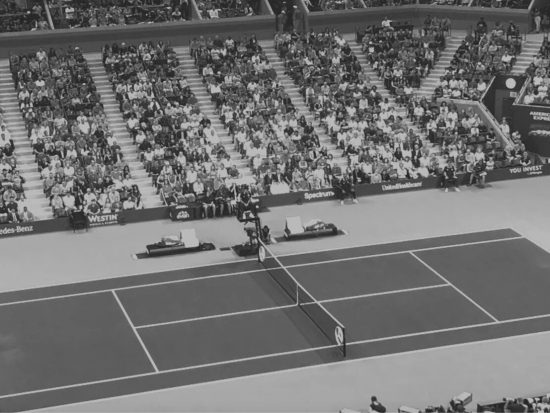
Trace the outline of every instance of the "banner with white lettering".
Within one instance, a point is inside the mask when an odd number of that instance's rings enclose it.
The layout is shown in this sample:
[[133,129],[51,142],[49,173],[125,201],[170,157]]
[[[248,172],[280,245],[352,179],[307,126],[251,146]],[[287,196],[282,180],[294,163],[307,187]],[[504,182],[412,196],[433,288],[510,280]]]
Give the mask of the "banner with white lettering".
[[88,216],[89,227],[93,227],[104,226],[110,225],[114,225],[119,223],[119,213],[101,213],[103,214],[89,215]]
[[12,224],[0,227],[0,238],[5,237],[16,235],[20,235],[27,234],[35,232],[35,224]]
[[530,151],[546,157],[550,156],[550,108],[546,107],[541,107],[529,110],[529,123],[527,136],[524,136],[524,142],[528,150]]

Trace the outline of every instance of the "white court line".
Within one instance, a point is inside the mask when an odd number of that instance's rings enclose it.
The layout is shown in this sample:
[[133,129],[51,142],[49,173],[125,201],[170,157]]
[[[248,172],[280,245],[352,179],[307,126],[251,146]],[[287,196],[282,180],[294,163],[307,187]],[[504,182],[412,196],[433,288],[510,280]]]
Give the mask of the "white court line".
[[[416,252],[420,252],[451,248],[484,244],[521,239],[524,237],[520,236],[518,237],[514,237],[483,241],[479,241],[467,243],[463,243],[433,247],[429,247],[410,250],[405,250],[383,253],[349,257],[315,262],[308,262],[299,264],[285,265],[286,268],[296,268],[314,265],[328,264],[332,263],[349,261],[365,259],[382,257],[396,255],[408,254]],[[281,259],[281,256],[277,257]]]
[[[447,350],[481,344],[488,344],[507,341],[517,339],[527,338],[550,334],[550,331],[540,331],[542,332],[528,333],[511,336],[475,341],[412,350],[354,359],[347,359],[339,361],[335,363],[325,363],[258,373],[254,373],[249,375],[232,377],[224,379],[214,380],[182,385],[178,385],[152,390],[106,397],[72,403],[60,404],[54,407],[64,406],[65,407],[75,406],[113,400],[117,400],[145,395],[150,395],[174,390],[184,388],[188,389],[216,384],[228,383],[240,380],[246,380],[252,377],[257,378],[290,373],[294,373],[312,369],[334,368],[334,365],[347,365],[374,360],[432,352],[443,350]],[[50,411],[51,407],[33,409],[29,412],[43,412]],[[11,396],[7,396],[1,396],[0,399]]]
[[115,300],[118,304],[128,323],[132,329],[136,337],[148,359],[157,374],[159,370],[156,365],[156,364],[148,350],[139,334],[131,320],[127,312],[124,307],[115,291],[112,291],[112,294]]
[[171,268],[172,269],[152,270],[121,276],[110,276],[99,278],[91,278],[78,281],[74,283],[66,283],[66,282],[22,289],[8,290],[0,290],[0,295],[5,294],[26,291],[41,289],[52,288],[70,285],[75,285],[96,282],[110,281],[123,278],[155,274],[163,274],[168,272],[183,271],[206,267],[220,266],[243,263],[244,262],[257,261],[257,258],[246,258],[242,259],[236,259],[232,261],[226,261],[193,265],[194,266]]
[[[244,315],[262,312],[279,310],[296,307],[296,303],[290,305],[276,306],[230,313],[226,313],[200,317],[162,322],[136,326],[136,329],[141,329],[169,325],[185,323],[234,316]],[[394,294],[418,291],[451,286],[447,284],[438,284],[435,285],[388,291],[351,296],[341,297],[331,299],[319,300],[316,302],[322,304],[336,302],[358,299]],[[307,302],[304,306],[309,305]]]
[[[42,393],[50,391],[61,390],[117,381],[121,380],[145,377],[167,373],[194,370],[203,368],[221,366],[236,363],[266,359],[323,350],[338,347],[334,345],[329,345],[276,353],[242,358],[193,366],[162,370],[159,373],[153,372],[131,375],[108,379],[80,383],[50,388],[29,391],[0,396],[0,399]],[[448,328],[426,331],[393,336],[362,340],[350,342],[345,345],[349,346],[360,345],[390,340],[415,337],[426,335],[464,330],[475,328],[499,325],[532,320],[550,317],[550,313],[545,315],[532,316],[506,320],[497,322],[487,322]],[[549,331],[529,333],[520,335],[474,341],[466,343],[461,343],[448,346],[456,346],[508,339],[515,337],[535,335],[536,334],[548,334]],[[373,358],[392,356],[408,352],[403,352],[349,360],[343,360],[335,363],[356,362],[362,360]],[[447,346],[438,346],[425,349],[410,350],[414,352],[439,349]]]
[[211,275],[170,281],[145,284],[134,286],[123,287],[114,289],[110,289],[96,290],[87,292],[67,294],[61,295],[44,297],[32,299],[9,302],[4,303],[0,303],[0,307],[5,306],[29,303],[65,298],[82,296],[103,293],[110,293],[113,291],[121,291],[155,286],[160,285],[179,283],[194,281],[199,281],[205,279],[219,278],[226,277],[243,275],[255,273],[262,273],[266,271],[262,269],[258,269],[256,270],[243,271],[237,272]]
[[[349,249],[364,248],[372,247],[376,246],[403,243],[433,239],[435,240],[439,238],[455,237],[463,235],[474,234],[482,234],[480,233],[510,230],[518,234],[517,236],[509,237],[505,239],[523,238],[520,232],[510,228],[499,228],[497,229],[489,229],[477,232],[463,232],[440,235],[434,235],[422,237],[410,238],[403,240],[402,239],[393,241],[389,241],[381,243],[365,244],[346,246],[334,248],[318,249],[314,251],[285,253],[284,255],[280,255],[279,258],[284,257],[288,257],[300,255],[306,255],[321,252],[337,251]],[[487,241],[485,242],[497,241],[501,238]]]
[[409,253],[427,268],[440,278],[450,286],[457,292],[470,302],[489,317],[495,322],[500,321],[495,317],[483,307],[451,282],[432,267],[419,257],[413,252]]
[[[454,233],[446,235],[437,235],[413,238],[402,240],[390,241],[382,243],[372,244],[364,244],[352,245],[334,248],[322,249],[311,251],[288,253],[277,257],[281,258],[300,255],[307,255],[319,252],[338,251],[349,249],[354,249],[371,247],[379,245],[385,245],[433,239],[488,232],[501,231],[508,229],[520,234],[519,232],[511,228],[499,228],[497,229],[488,229],[478,232]],[[198,268],[216,266],[221,266],[241,263],[246,262],[257,261],[257,258],[246,259],[200,264],[182,268],[174,268],[155,271],[153,270],[135,273],[123,277],[131,277],[154,274],[161,274],[169,272],[191,270]],[[39,287],[33,287],[24,289],[6,290],[0,291],[0,294],[27,291],[45,288],[56,287],[71,285],[65,282],[57,284],[50,284]],[[94,278],[82,280],[71,284],[79,284],[93,282],[98,282],[120,278],[115,276],[107,278]],[[516,237],[507,238],[504,240],[519,239],[524,237],[519,235]],[[499,241],[497,239],[492,241]]]
[[[288,269],[334,263],[395,255],[408,254],[419,252],[458,247],[491,243],[521,239],[525,238],[522,236],[515,237],[475,242],[424,248],[412,250],[407,250],[384,253],[350,257],[323,261],[301,263],[285,266]],[[155,282],[125,287],[115,288],[114,291],[122,291],[142,288],[204,280],[257,273],[264,273],[264,269],[251,270],[218,274],[160,282]],[[106,292],[110,293],[114,289],[106,289],[87,292],[59,295],[4,303],[0,303],[0,307],[4,306],[28,303],[49,300],[57,299],[65,297],[73,297]],[[176,271],[178,270],[168,270],[162,272]],[[278,256],[278,258],[285,257],[288,255]],[[256,261],[255,258],[248,261]],[[145,274],[154,274],[154,272]],[[17,290],[21,292],[26,290]]]
[[276,306],[235,312],[218,314],[214,315],[183,319],[176,320],[164,322],[141,325],[136,326],[136,329],[142,329],[161,326],[194,322],[199,321],[221,318],[244,315],[265,312],[269,311],[280,310],[297,307],[297,304],[292,304],[288,305]]

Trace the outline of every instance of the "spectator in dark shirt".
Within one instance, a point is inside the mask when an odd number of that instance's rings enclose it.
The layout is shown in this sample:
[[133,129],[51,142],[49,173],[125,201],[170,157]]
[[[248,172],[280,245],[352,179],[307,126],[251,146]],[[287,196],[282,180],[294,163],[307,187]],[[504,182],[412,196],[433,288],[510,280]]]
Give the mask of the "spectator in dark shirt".
[[453,186],[456,192],[460,192],[458,185],[458,179],[455,167],[453,162],[449,159],[446,166],[443,170],[443,184],[445,188],[445,192],[448,192],[449,186]]

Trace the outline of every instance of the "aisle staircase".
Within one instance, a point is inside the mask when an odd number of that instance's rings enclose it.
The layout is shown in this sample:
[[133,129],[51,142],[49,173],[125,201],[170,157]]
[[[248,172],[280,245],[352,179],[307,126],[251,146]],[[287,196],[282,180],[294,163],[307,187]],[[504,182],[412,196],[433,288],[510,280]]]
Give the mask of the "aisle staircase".
[[522,50],[521,54],[517,56],[516,62],[512,70],[512,74],[516,74],[521,75],[525,74],[525,71],[533,61],[533,57],[539,53],[542,42],[537,36],[529,36],[527,40],[523,42],[522,46]]
[[219,116],[219,113],[206,88],[202,81],[202,77],[195,66],[193,58],[189,55],[189,46],[176,46],[174,48],[185,76],[192,92],[194,93],[198,103],[200,111],[207,116],[217,133],[227,152],[230,157],[229,165],[225,165],[226,167],[234,165],[239,169],[242,177],[251,177],[252,175],[248,160],[242,158],[239,152],[235,148],[232,137],[229,132],[224,126]]
[[318,136],[320,145],[327,148],[328,154],[332,154],[336,165],[344,170],[348,164],[347,157],[342,157],[343,151],[334,144],[324,128],[314,118],[313,114],[306,105],[304,97],[299,92],[299,88],[289,76],[285,72],[284,63],[276,51],[272,41],[259,41],[262,47],[273,68],[277,74],[277,78],[288,94],[297,112],[298,118],[304,115],[306,121],[311,121],[315,131]]
[[363,70],[370,78],[371,84],[377,87],[377,92],[379,92],[383,99],[388,99],[388,103],[395,105],[395,109],[397,114],[402,117],[403,123],[408,130],[412,129],[414,133],[420,136],[425,142],[425,147],[429,148],[432,151],[438,152],[433,146],[433,145],[424,139],[425,135],[417,125],[409,120],[407,116],[407,110],[405,106],[400,106],[395,104],[395,98],[391,95],[390,91],[385,88],[383,81],[379,79],[377,75],[371,68],[364,54],[361,49],[361,45],[357,43],[349,37],[348,41],[351,49],[357,58]]
[[[434,90],[438,83],[440,78],[445,72],[446,67],[448,67],[456,50],[463,40],[459,37],[447,37],[446,42],[446,47],[441,54],[440,58],[432,70],[427,77],[422,79],[420,88],[415,90],[414,93],[421,96],[425,96],[430,100]],[[367,60],[365,55],[362,51],[362,45],[356,42],[354,36],[353,39],[347,39],[353,52],[357,57],[361,65],[371,78],[371,83],[377,86],[378,91],[385,97],[391,96],[389,92],[385,87],[383,83],[371,68]]]
[[142,163],[139,161],[137,148],[134,144],[128,132],[112,87],[102,62],[102,58],[101,53],[88,53],[84,55],[87,61],[93,80],[100,95],[110,130],[120,146],[124,157],[124,161],[129,165],[132,178],[132,183],[137,184],[142,194],[142,202],[145,208],[149,208],[163,206],[160,199],[152,185],[152,181],[145,170]]
[[18,106],[18,101],[11,73],[9,69],[9,62],[7,58],[0,61],[0,107],[3,111],[3,116],[13,139],[15,147],[15,154],[17,161],[17,168],[26,181],[24,185],[25,194],[28,199],[21,204],[27,206],[29,210],[34,214],[36,219],[45,219],[52,218],[52,212],[49,206],[49,202],[44,193],[41,179],[35,157],[32,152],[31,143],[29,139],[27,130]]
[[434,93],[434,92],[440,81],[440,77],[444,75],[447,67],[449,67],[452,59],[456,51],[463,41],[464,37],[448,37],[446,40],[446,47],[441,53],[440,58],[428,76],[421,81],[421,86],[415,93],[420,96],[425,96],[429,101]]

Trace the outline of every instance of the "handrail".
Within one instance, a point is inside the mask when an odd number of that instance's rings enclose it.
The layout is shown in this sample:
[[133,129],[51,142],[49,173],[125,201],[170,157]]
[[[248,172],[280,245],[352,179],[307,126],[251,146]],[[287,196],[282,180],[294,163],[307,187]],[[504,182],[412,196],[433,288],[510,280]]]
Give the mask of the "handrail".
[[262,0],[259,2],[265,6],[263,7],[267,10],[267,14],[270,15],[274,16],[275,14],[273,11],[273,10],[269,1],[270,0]]
[[496,134],[500,137],[501,141],[507,145],[504,146],[513,146],[514,144],[512,140],[503,133],[497,121],[492,113],[488,110],[486,106],[479,102],[476,102],[478,107],[487,117]]
[[492,127],[496,135],[505,146],[513,145],[513,142],[509,138],[505,136],[500,127],[500,126],[490,111],[486,107],[482,102],[462,99],[440,98],[438,102],[444,101],[454,103],[461,105],[473,106],[477,107],[479,111],[481,111],[486,118],[488,122],[487,126]]
[[496,76],[493,76],[490,81],[485,90],[482,94],[479,100],[479,101],[483,102],[485,98],[486,95],[490,89],[494,82],[496,78]]
[[532,81],[532,77],[529,76],[520,90],[513,104],[515,105],[520,104],[524,104],[523,101],[526,91],[526,90],[528,86],[531,82]]
[[[198,7],[195,0],[191,0],[190,4],[191,4],[192,11],[191,16],[193,19],[196,15],[197,18],[197,20],[203,20],[202,17],[202,16]],[[195,15],[193,15],[193,11],[194,13]]]
[[47,0],[43,0],[44,8],[48,22],[50,26],[51,30],[55,30],[55,27],[51,15],[49,7]]

